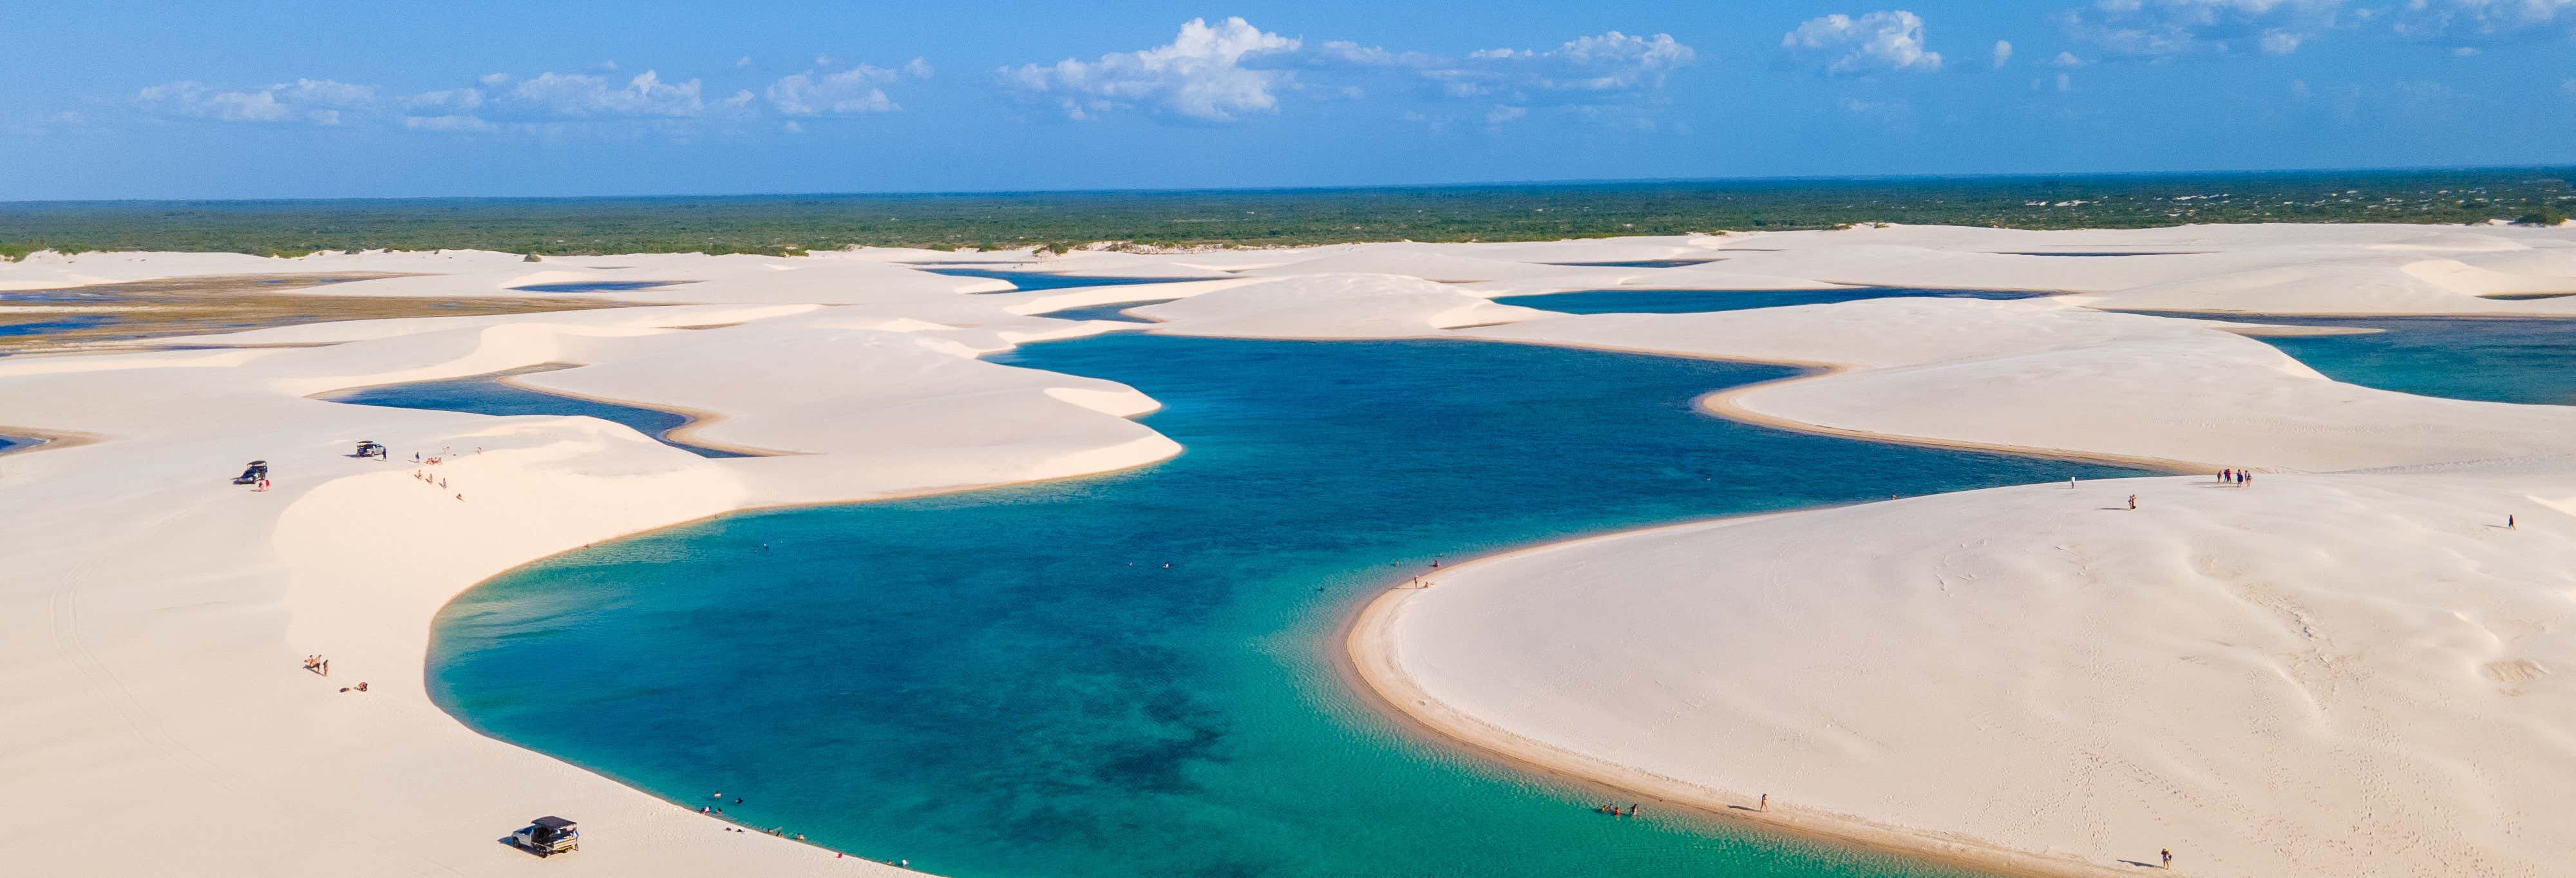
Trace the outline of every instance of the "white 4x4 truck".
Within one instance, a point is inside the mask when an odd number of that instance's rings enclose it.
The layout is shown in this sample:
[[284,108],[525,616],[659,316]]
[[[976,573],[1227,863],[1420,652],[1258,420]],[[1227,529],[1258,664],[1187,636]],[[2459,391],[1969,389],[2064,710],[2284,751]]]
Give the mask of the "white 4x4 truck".
[[543,816],[533,820],[530,825],[512,834],[515,845],[544,857],[557,853],[578,850],[580,835],[576,822],[555,816]]

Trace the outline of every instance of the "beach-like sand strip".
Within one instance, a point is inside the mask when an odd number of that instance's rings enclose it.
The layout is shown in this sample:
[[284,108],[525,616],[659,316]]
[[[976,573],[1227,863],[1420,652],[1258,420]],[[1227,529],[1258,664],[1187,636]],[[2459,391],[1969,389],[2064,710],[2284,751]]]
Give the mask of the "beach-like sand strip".
[[2062,857],[2048,857],[2005,848],[1970,837],[1928,832],[1874,822],[1858,816],[1796,806],[1784,800],[1759,810],[1764,793],[1723,790],[1593,757],[1508,731],[1438,699],[1410,678],[1397,661],[1393,626],[1411,599],[1436,587],[1438,582],[1489,564],[1504,564],[1532,553],[1589,544],[1639,533],[1711,527],[1772,516],[1766,515],[1647,528],[1513,550],[1463,561],[1425,577],[1429,586],[1396,585],[1370,599],[1351,620],[1342,640],[1348,665],[1372,703],[1406,723],[1541,775],[1560,775],[1625,791],[1659,805],[1685,808],[1706,819],[1762,831],[1781,832],[2003,875],[2054,878],[2129,874],[2124,869]]

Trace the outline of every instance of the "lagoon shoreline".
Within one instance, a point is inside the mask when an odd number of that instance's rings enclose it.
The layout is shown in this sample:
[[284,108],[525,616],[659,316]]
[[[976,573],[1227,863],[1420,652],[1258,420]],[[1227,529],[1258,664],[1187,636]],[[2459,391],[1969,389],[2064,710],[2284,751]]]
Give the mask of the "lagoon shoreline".
[[[1396,727],[1416,734],[1433,746],[1453,747],[1533,775],[1616,790],[1658,805],[1685,809],[1694,817],[1747,832],[1772,833],[2011,878],[2095,878],[2131,874],[2126,869],[2062,857],[2050,857],[1983,843],[1975,839],[1912,830],[1835,812],[1798,808],[1784,796],[1767,811],[1753,809],[1763,792],[1726,791],[1609,762],[1511,733],[1443,702],[1413,681],[1399,666],[1392,626],[1409,599],[1437,585],[1427,573],[1422,587],[1397,582],[1359,602],[1337,632],[1336,665],[1352,689],[1350,696]],[[1510,549],[1442,566],[1440,574],[1509,561],[1531,555],[1645,534],[1700,529],[1795,514],[1794,510],[1658,525]]]

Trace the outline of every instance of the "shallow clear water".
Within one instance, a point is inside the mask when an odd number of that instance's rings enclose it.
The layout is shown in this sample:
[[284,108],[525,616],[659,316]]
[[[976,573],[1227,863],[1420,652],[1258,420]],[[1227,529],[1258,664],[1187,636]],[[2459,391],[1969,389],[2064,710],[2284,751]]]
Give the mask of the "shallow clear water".
[[1675,520],[2000,485],[2133,474],[2107,467],[1800,435],[1716,419],[1690,408],[1705,391],[1792,374],[1776,367],[1470,341],[1274,342],[1116,334],[1021,348],[1006,363],[1126,382],[1167,405],[1144,421],[1186,446],[1180,458],[1119,474],[910,500],[733,515],[586,548],[524,567],[467,591],[438,616],[431,658],[433,697],[472,726],[692,806],[721,803],[730,819],[802,834],[837,849],[963,878],[1133,876],[1933,876],[1957,872],[1714,826],[1649,805],[1635,821],[1590,812],[1615,795],[1538,781],[1404,731],[1365,706],[1338,676],[1338,629],[1358,601],[1428,564],[1538,541]]
[[0,302],[43,302],[47,303],[70,302],[95,302],[111,300],[116,297],[93,290],[84,290],[76,288],[67,289],[0,291]]
[[0,455],[41,444],[44,441],[38,438],[0,434]]
[[2183,252],[2146,252],[2124,251],[2016,251],[2004,255],[2105,258],[2116,257],[2178,255],[2189,255]]
[[711,458],[728,458],[751,456],[735,452],[692,445],[669,438],[667,434],[693,420],[681,414],[537,391],[503,382],[504,377],[542,370],[519,370],[508,373],[360,388],[319,396],[328,401],[366,405],[473,413],[500,416],[525,415],[588,416],[625,425],[664,444]]
[[509,288],[515,291],[547,293],[570,293],[641,290],[670,285],[674,281],[582,281],[531,285]]
[[2576,320],[2413,317],[2377,318],[2245,318],[2241,321],[2280,325],[2338,326],[2380,329],[2376,334],[2260,338],[2337,381],[2421,395],[2511,403],[2576,405]]
[[1721,260],[1712,258],[1677,258],[1675,259],[1661,259],[1618,261],[1563,262],[1546,264],[1573,267],[1619,267],[1642,268],[1663,268],[1680,267],[1704,264]]
[[1114,303],[1065,309],[1046,313],[1039,316],[1068,320],[1102,320],[1151,324],[1155,321],[1123,314],[1126,310],[1174,301],[1170,299]]
[[1964,298],[2003,300],[2037,297],[2046,294],[2024,292],[1857,287],[1825,290],[1598,290],[1496,298],[1498,303],[1572,314],[1633,313],[1699,313],[1901,297]]
[[1011,283],[1020,291],[1030,291],[1079,287],[1131,285],[1175,282],[1195,279],[1189,278],[1090,277],[1039,272],[968,268],[920,268],[928,273],[952,276],[1003,280]]

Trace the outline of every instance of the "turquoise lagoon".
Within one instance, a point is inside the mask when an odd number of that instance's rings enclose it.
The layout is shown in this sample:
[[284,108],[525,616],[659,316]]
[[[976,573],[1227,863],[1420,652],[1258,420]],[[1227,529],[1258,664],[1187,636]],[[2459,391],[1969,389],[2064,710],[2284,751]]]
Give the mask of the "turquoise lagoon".
[[2415,394],[2494,402],[2576,405],[2576,320],[2421,317],[2367,318],[2243,318],[2247,322],[2282,325],[2354,327],[2381,331],[2365,334],[2260,338],[2337,381]]
[[1018,292],[1086,287],[1150,284],[1200,279],[1198,278],[1114,277],[1082,276],[1004,269],[913,266],[928,273],[959,277],[1004,280],[1014,285]]
[[2131,469],[1809,436],[1716,419],[1691,408],[1706,391],[1794,374],[1778,367],[1471,341],[1273,342],[1115,334],[1028,347],[995,358],[1009,364],[1126,382],[1166,404],[1144,420],[1188,449],[1165,463],[1102,476],[906,500],[732,515],[601,544],[518,568],[462,594],[436,619],[428,680],[437,702],[469,725],[692,807],[721,802],[729,820],[801,834],[835,849],[962,878],[1129,876],[1937,876],[1950,869],[1702,821],[1649,803],[1635,821],[1588,810],[1627,796],[1533,776],[1426,737],[1381,714],[1342,677],[1338,633],[1357,603],[1429,565],[1534,542],[1698,518],[2013,484],[2140,475]]

